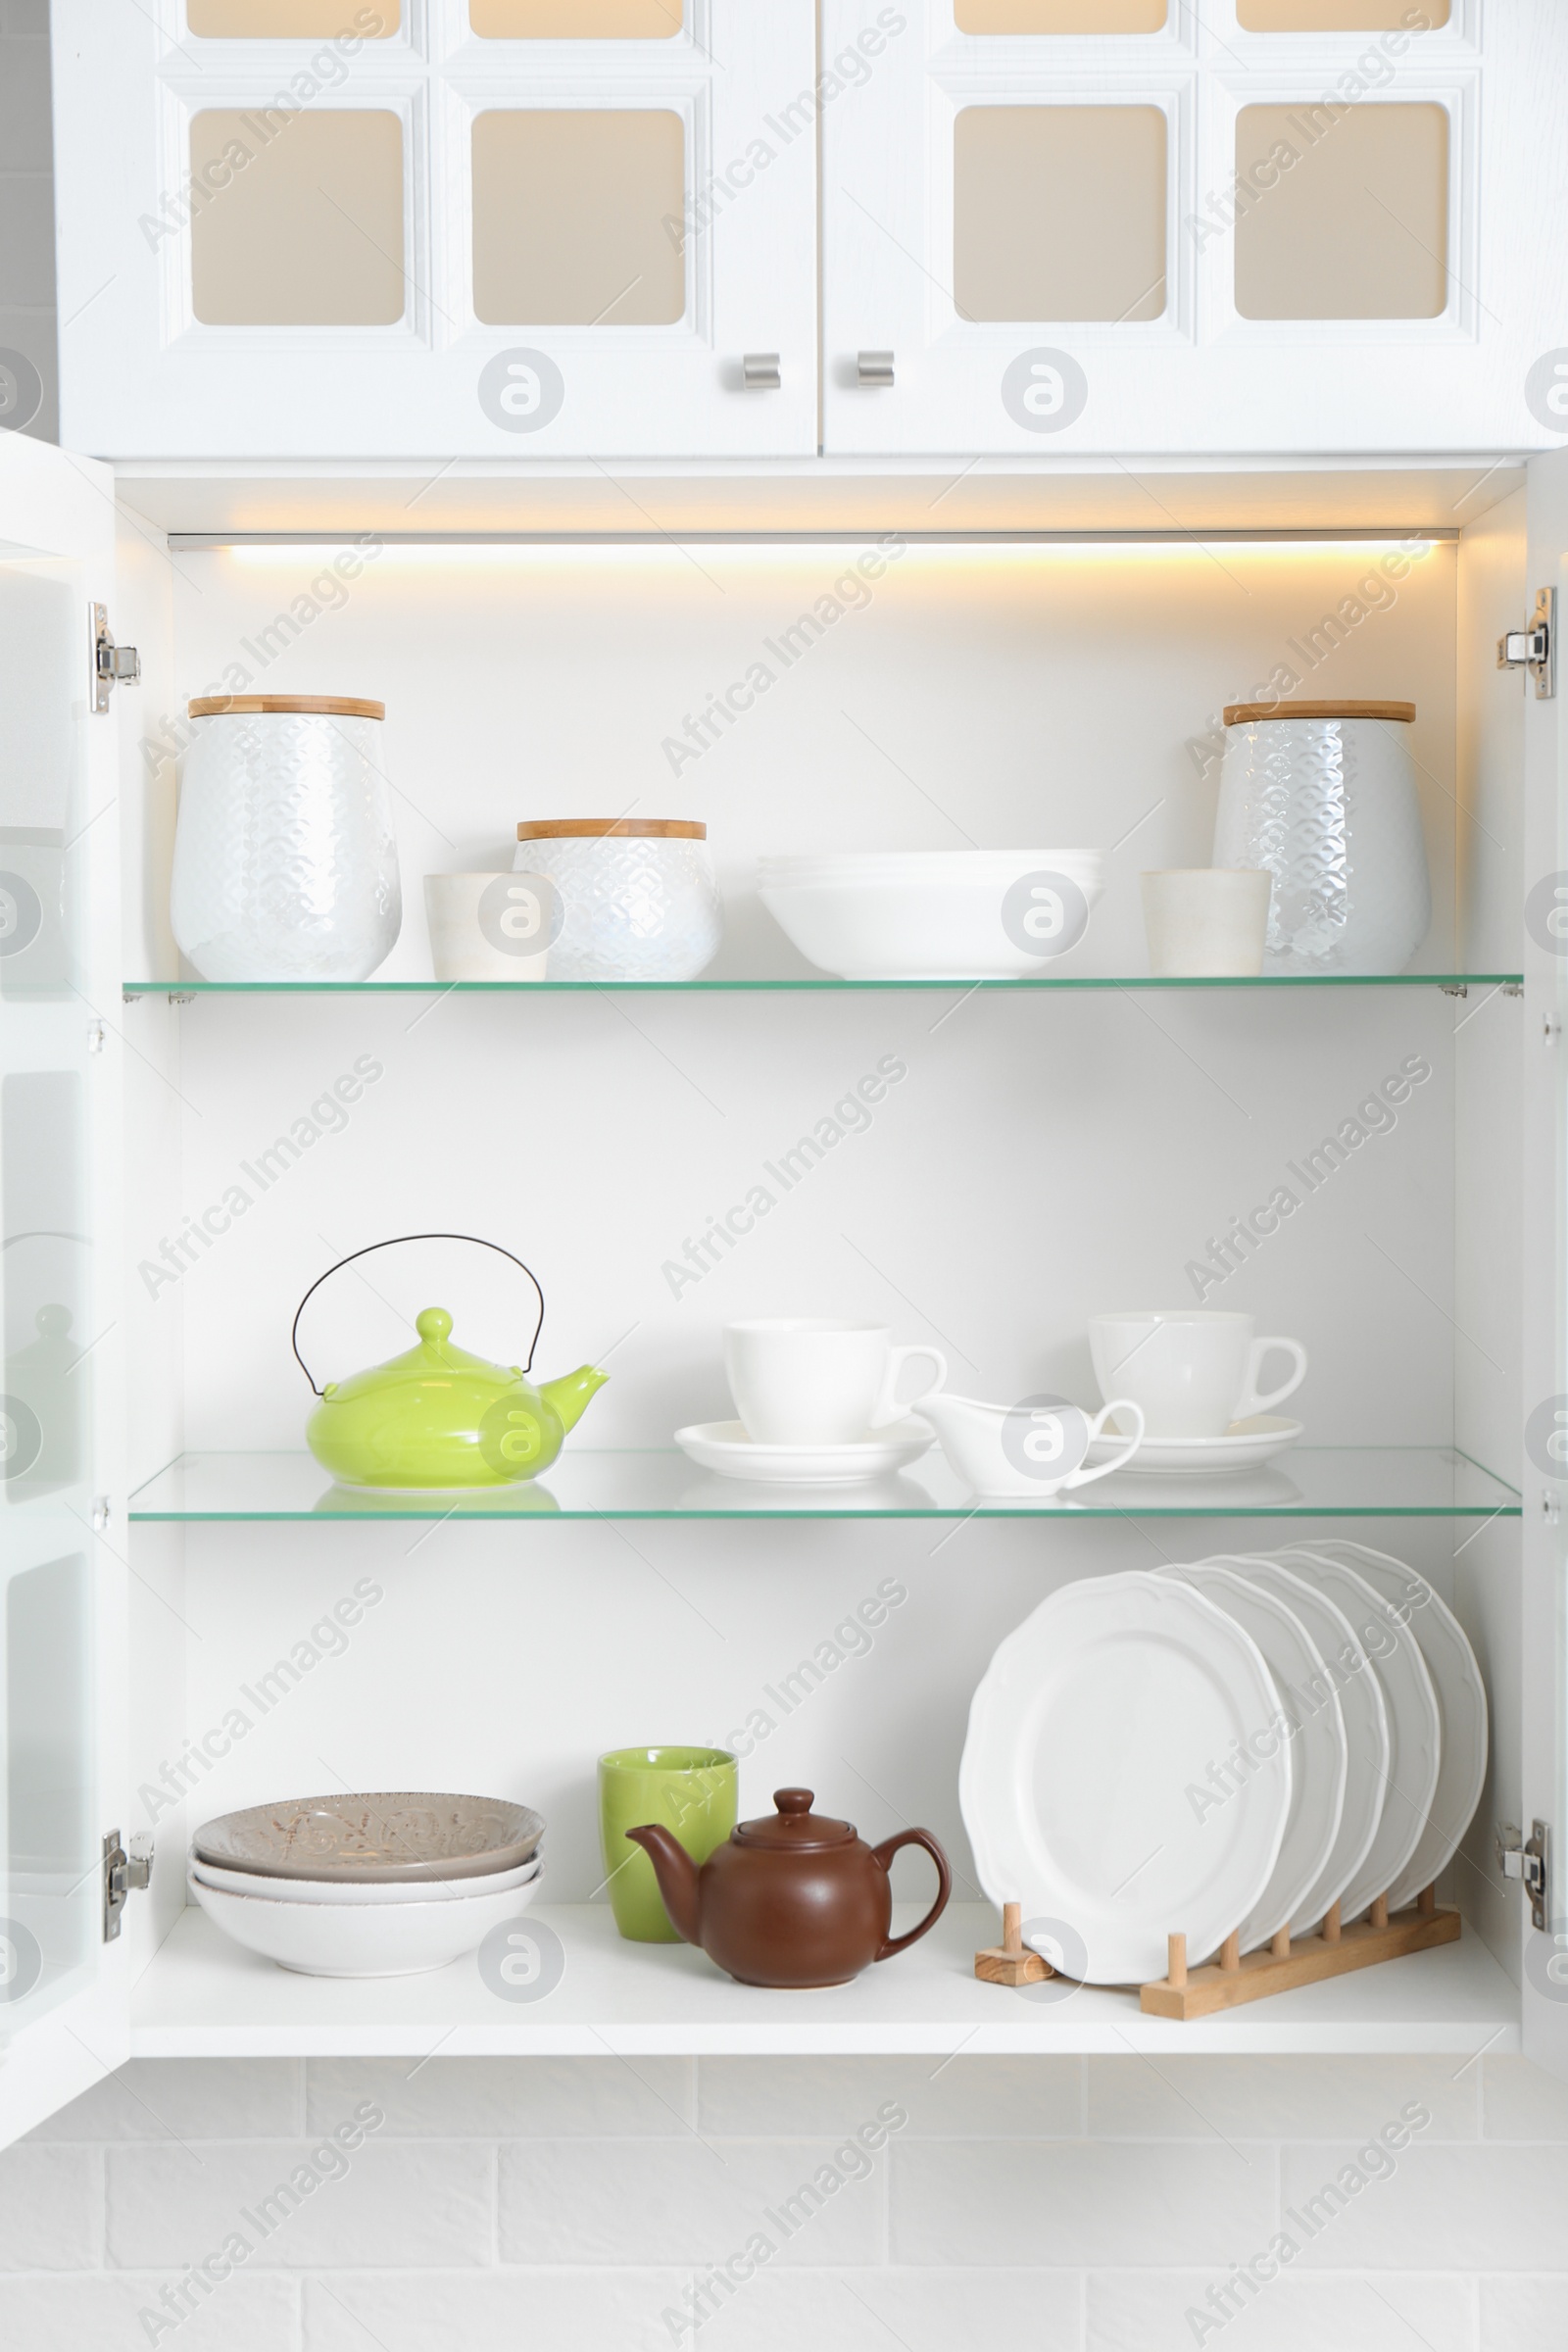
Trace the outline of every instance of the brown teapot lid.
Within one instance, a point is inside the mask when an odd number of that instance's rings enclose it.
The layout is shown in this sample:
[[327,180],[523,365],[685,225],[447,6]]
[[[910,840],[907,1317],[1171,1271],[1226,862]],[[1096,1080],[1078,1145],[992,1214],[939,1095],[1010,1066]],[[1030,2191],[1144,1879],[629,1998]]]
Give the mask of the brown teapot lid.
[[815,1850],[855,1842],[857,1836],[855,1825],[812,1813],[813,1790],[790,1787],[773,1792],[777,1813],[740,1824],[734,1832],[735,1840],[754,1846],[799,1851]]

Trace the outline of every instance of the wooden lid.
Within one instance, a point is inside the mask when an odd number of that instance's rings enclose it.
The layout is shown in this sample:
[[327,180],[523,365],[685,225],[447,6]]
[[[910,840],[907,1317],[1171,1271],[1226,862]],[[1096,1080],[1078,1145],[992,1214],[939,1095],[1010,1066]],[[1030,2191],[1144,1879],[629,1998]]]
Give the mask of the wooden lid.
[[303,713],[384,719],[385,706],[383,702],[353,698],[299,695],[239,695],[195,698],[188,703],[190,717],[221,714]]
[[1304,701],[1274,704],[1240,704],[1224,707],[1223,717],[1225,726],[1294,718],[1361,718],[1411,723],[1416,717],[1415,706],[1410,703],[1394,701]]
[[516,836],[519,841],[559,838],[601,838],[611,836],[706,840],[706,824],[681,820],[649,820],[629,818],[614,819],[578,819],[545,820],[517,824]]

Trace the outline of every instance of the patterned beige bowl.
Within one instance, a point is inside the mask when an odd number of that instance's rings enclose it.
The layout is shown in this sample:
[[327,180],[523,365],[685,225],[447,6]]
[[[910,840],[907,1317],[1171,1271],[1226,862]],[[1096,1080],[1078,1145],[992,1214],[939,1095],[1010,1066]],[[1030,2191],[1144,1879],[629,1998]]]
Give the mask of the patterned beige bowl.
[[197,1830],[191,1850],[202,1861],[274,1878],[364,1883],[461,1879],[513,1870],[533,1856],[546,1826],[537,1812],[510,1800],[431,1792],[358,1792],[321,1795],[254,1807],[218,1818]]

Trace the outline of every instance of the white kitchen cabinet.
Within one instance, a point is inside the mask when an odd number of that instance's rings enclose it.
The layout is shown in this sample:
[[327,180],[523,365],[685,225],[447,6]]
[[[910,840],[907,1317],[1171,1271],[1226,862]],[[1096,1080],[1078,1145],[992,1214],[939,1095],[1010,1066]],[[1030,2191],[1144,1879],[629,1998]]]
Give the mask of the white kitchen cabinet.
[[[1548,0],[1504,8],[1468,0],[1381,9],[1249,5],[1075,7],[1056,0],[826,0],[823,60],[840,64],[843,86],[822,109],[824,442],[830,451],[886,457],[939,451],[1126,462],[1171,453],[1553,448],[1561,436],[1561,368],[1568,356],[1568,255],[1518,234],[1535,206],[1563,203],[1567,166],[1553,126],[1568,66],[1568,14]],[[1350,30],[1275,29],[1339,18]]]
[[[0,2135],[12,2136],[131,2053],[997,2050],[1509,2051],[1565,2064],[1551,1954],[1493,1855],[1493,1822],[1564,1819],[1557,1456],[1535,1443],[1537,1397],[1567,1389],[1553,1155],[1562,1144],[1553,937],[1519,911],[1562,858],[1556,710],[1493,652],[1561,572],[1561,464],[1322,477],[1218,471],[1169,489],[1183,527],[1106,546],[1084,535],[1126,519],[1118,475],[1083,477],[1075,529],[1056,539],[918,541],[930,478],[887,477],[883,568],[862,598],[845,536],[745,537],[772,483],[732,486],[730,542],[662,530],[503,545],[410,537],[407,479],[363,468],[271,489],[233,470],[102,468],[0,436],[0,583],[68,580],[74,615],[96,595],[144,669],[91,716],[28,657],[29,753],[0,769],[18,858],[52,827],[87,858],[87,962],[58,992],[3,999],[5,1072],[83,1074],[95,1249],[70,1308],[92,1342],[93,1447],[67,1488],[0,1509],[9,1594],[41,1560],[89,1560],[91,1619],[20,1669],[49,1723],[92,1723],[72,1778],[71,1853],[95,1869],[104,1832],[152,1836],[157,1860],[114,1945],[79,1940],[54,2001],[6,2013]],[[955,1791],[968,1698],[997,1642],[1062,1579],[1311,1534],[1355,1534],[1423,1567],[1464,1619],[1489,1675],[1494,1772],[1450,1889],[1466,1916],[1459,1943],[1187,2028],[1149,2019],[1109,1990],[1040,2002],[973,1982],[968,1956],[997,1927],[970,1886],[927,1944],[834,1995],[750,1995],[693,1951],[620,1945],[598,1899],[592,1759],[631,1736],[742,1742],[743,1810],[798,1780],[876,1834],[924,1821],[968,1867]],[[1236,1284],[1236,1297],[1309,1345],[1308,1437],[1279,1485],[1220,1501],[1086,1490],[1094,1507],[977,1512],[932,1464],[925,1500],[779,1514],[702,1479],[669,1449],[671,1428],[723,1410],[719,1325],[799,1298],[935,1342],[975,1395],[1089,1391],[1086,1313],[1179,1288],[1185,1262],[1408,1055],[1431,1077]],[[1214,791],[1213,713],[1344,615],[1314,688],[1412,700],[1435,918],[1413,973],[1375,983],[1144,987],[1137,872],[1206,858]],[[612,1381],[523,1511],[343,1508],[300,1445],[309,1393],[287,1345],[295,1301],[336,1258],[394,1233],[484,1234],[527,1259],[549,1300],[540,1370],[607,1358]],[[397,948],[371,983],[333,991],[205,989],[178,969],[166,920],[179,710],[238,664],[253,687],[383,698],[408,914]],[[229,1806],[323,1786],[493,1788],[536,1802],[548,1821],[546,1926],[567,1955],[560,1989],[534,2004],[500,1995],[473,1964],[375,1986],[296,1981],[224,1945],[184,1895],[189,1833]],[[595,809],[611,779],[623,799],[708,821],[729,913],[722,960],[691,987],[440,989],[430,980],[417,876],[499,857],[517,818]],[[1070,971],[1025,986],[843,988],[808,972],[769,929],[751,883],[763,848],[1018,839],[1040,831],[1108,845],[1110,884]],[[886,1057],[905,1073],[733,1255],[692,1245]],[[829,596],[840,607],[736,729],[673,765],[666,743]],[[416,1298],[391,1278],[354,1298],[318,1379],[393,1354]],[[440,1277],[464,1344],[514,1361],[508,1298],[454,1267]],[[799,1704],[768,1697],[885,1582],[903,1595]],[[28,1895],[14,1743],[2,1918]],[[26,1403],[47,1366],[8,1330],[7,1394]],[[79,777],[76,801],[30,802],[35,774]],[[1521,1100],[1531,1122],[1522,1235],[1515,1174]],[[353,562],[319,538],[355,514]]]
[[571,10],[502,0],[380,0],[356,11],[196,0],[106,11],[89,0],[61,0],[53,12],[63,443],[107,456],[296,455],[548,458],[802,454],[817,447],[813,25],[808,0],[752,9],[742,0],[603,0]]

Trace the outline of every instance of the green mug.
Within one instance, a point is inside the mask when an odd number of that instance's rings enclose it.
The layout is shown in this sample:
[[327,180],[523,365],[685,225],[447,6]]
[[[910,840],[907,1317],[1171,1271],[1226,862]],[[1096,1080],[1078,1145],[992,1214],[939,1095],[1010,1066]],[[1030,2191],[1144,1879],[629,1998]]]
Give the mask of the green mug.
[[666,1827],[700,1866],[731,1834],[737,1819],[737,1759],[732,1752],[708,1747],[660,1745],[613,1750],[600,1757],[598,1767],[602,1849],[612,1906],[619,1934],[629,1940],[663,1942],[682,1940],[666,1913],[649,1856],[625,1838],[629,1829],[657,1822]]

